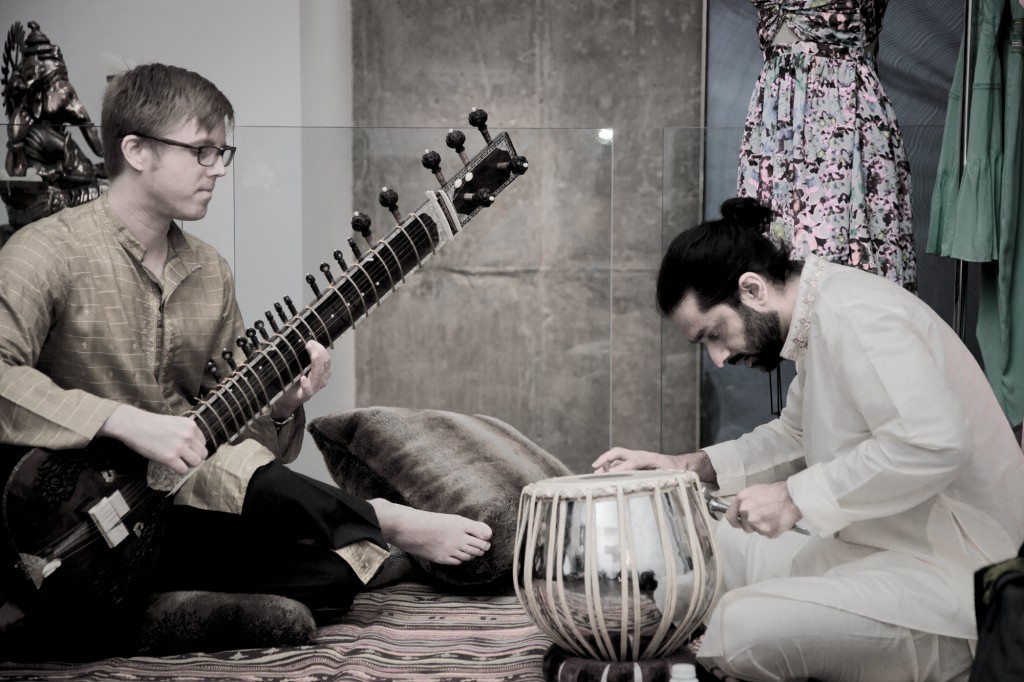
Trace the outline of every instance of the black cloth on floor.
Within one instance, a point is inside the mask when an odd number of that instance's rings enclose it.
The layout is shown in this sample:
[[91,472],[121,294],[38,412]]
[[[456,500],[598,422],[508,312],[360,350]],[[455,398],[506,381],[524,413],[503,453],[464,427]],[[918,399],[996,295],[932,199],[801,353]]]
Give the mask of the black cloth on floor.
[[269,464],[259,469],[250,481],[241,515],[176,506],[169,511],[159,566],[153,585],[154,591],[198,590],[243,593],[278,594],[307,604],[321,626],[338,620],[350,607],[355,595],[365,587],[348,564],[332,550],[366,539],[387,550],[372,506],[366,501],[278,464]]

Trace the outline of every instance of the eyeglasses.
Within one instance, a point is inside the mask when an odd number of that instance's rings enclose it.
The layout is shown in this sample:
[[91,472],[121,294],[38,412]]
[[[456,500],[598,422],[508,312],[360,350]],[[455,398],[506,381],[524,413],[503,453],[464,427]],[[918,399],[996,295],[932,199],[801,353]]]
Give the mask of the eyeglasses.
[[213,166],[218,158],[221,158],[225,167],[230,166],[237,147],[229,146],[220,147],[207,145],[201,146],[196,146],[176,141],[154,136],[148,135],[141,133],[135,132],[130,134],[142,138],[153,140],[165,144],[190,149],[196,153],[198,162],[201,166],[208,167]]

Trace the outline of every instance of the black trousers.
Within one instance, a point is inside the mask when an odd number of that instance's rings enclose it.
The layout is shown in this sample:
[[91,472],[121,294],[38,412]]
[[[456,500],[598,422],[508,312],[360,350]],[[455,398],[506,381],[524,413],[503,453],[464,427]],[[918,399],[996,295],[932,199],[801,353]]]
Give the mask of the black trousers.
[[293,598],[309,606],[320,625],[332,623],[346,612],[363,585],[349,565],[332,550],[366,539],[386,549],[374,509],[368,502],[274,462],[259,469],[250,480],[241,515],[175,506],[169,512],[154,591],[189,590],[273,594]]

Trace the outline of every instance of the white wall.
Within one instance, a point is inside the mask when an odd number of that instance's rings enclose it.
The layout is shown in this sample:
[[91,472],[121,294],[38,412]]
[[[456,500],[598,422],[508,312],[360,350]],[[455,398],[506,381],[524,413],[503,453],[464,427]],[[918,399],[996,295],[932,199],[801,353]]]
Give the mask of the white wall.
[[[274,140],[302,139],[301,125],[346,126],[351,124],[350,0],[47,0],[1,0],[0,25],[4,34],[14,22],[38,21],[41,29],[63,52],[72,82],[94,122],[98,124],[106,75],[136,64],[159,61],[198,71],[217,85],[231,101],[236,111],[236,141],[253,140],[250,148],[241,147],[231,172],[221,180],[206,219],[183,227],[216,246],[236,270],[243,313],[250,323],[286,293],[298,302],[305,299],[298,287],[313,255],[306,242],[320,242],[317,229],[306,229],[303,193],[316,189],[302,179],[333,177],[331,216],[347,216],[351,210],[351,154],[338,154],[336,168],[304,169],[301,143],[273,147]],[[354,399],[352,340],[348,340],[332,353],[332,384],[307,405],[310,416],[352,407]],[[309,438],[295,469],[326,480],[326,468]],[[322,225],[323,207],[311,225]],[[75,132],[76,142],[87,151],[84,140]],[[240,207],[241,198],[255,199]]]

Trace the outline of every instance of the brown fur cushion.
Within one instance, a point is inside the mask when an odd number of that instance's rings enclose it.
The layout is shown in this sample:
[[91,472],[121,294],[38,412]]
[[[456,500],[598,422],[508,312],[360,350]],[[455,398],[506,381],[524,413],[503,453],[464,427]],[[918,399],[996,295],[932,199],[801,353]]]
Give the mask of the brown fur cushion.
[[447,584],[509,587],[519,502],[523,486],[538,480],[572,474],[565,465],[509,425],[493,417],[432,410],[374,407],[333,414],[312,420],[308,428],[325,459],[330,474],[340,487],[366,499],[378,497],[424,510],[458,514],[489,524],[493,532],[490,552],[457,566],[444,566],[416,559],[428,575]]
[[155,594],[150,603],[136,639],[136,652],[151,655],[164,655],[195,651],[219,651],[250,648],[296,646],[309,643],[315,635],[316,625],[311,611],[300,602],[278,595],[228,593],[195,591],[177,591]]
[[68,660],[94,660],[110,656],[163,655],[301,645],[310,643],[315,636],[316,624],[311,611],[300,602],[278,595],[229,593],[196,591],[176,591],[154,594],[145,609],[126,631],[116,635],[103,631],[54,634],[50,628],[33,626],[17,607],[7,601],[0,610],[0,660],[23,661]]

